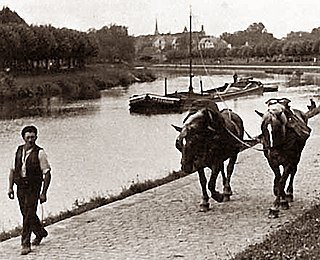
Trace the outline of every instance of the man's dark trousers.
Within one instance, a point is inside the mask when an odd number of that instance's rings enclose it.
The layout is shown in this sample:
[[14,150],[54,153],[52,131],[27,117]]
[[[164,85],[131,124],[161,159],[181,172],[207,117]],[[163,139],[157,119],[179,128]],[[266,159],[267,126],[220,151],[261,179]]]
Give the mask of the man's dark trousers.
[[23,217],[23,225],[21,241],[22,246],[30,247],[30,241],[32,232],[38,237],[47,237],[47,232],[44,228],[39,219],[37,215],[37,209],[39,197],[40,195],[41,185],[30,185],[26,180],[22,185],[18,185],[17,191],[17,195],[19,203],[21,213]]

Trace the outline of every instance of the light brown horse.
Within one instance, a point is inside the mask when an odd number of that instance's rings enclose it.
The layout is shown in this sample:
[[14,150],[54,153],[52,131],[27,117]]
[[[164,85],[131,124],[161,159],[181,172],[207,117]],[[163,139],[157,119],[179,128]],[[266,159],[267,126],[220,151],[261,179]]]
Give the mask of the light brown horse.
[[[276,198],[274,202],[274,207],[270,211],[271,215],[277,216],[280,206],[284,209],[288,208],[290,203],[293,199],[293,185],[294,177],[297,171],[297,166],[300,160],[301,154],[308,138],[309,138],[311,130],[307,125],[311,109],[306,113],[296,109],[291,109],[289,105],[290,100],[286,98],[280,99],[271,99],[266,102],[268,109],[262,116],[261,131],[262,131],[261,138],[264,150],[264,154],[268,161],[270,167],[275,174],[273,191]],[[290,175],[290,180],[286,192],[285,191],[286,182]],[[281,172],[281,166],[284,168]]]

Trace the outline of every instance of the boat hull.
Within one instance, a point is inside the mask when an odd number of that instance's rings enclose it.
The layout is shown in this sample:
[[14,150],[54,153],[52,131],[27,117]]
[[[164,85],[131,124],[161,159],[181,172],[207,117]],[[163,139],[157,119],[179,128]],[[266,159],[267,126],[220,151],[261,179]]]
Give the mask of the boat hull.
[[264,84],[264,89],[263,87],[264,92],[277,92],[279,87],[277,85],[273,85],[265,86]]
[[131,113],[152,114],[175,113],[179,113],[181,109],[183,103],[181,99],[177,98],[173,98],[162,96],[155,95],[151,94],[144,94],[142,95],[136,95],[130,98],[129,101],[129,109]]
[[245,97],[253,95],[262,95],[264,91],[262,85],[258,84],[252,84],[244,88],[236,88],[224,90],[227,92],[222,91],[210,90],[202,93],[186,92],[177,92],[169,94],[165,96],[156,95],[150,94],[136,95],[130,98],[129,103],[129,108],[131,113],[148,114],[159,114],[178,113],[182,113],[189,110],[194,107],[209,106],[214,103],[227,100],[241,97]]
[[257,85],[257,86],[252,87],[252,88],[240,90],[238,91],[226,93],[218,93],[214,95],[214,101],[218,102],[219,101],[233,99],[241,97],[245,97],[253,95],[262,95],[264,91],[263,92],[263,87],[261,87]]

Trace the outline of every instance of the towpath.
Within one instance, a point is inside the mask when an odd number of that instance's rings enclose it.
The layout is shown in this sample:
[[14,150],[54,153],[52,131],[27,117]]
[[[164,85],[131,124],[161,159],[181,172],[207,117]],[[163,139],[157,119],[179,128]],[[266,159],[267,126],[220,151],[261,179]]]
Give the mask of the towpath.
[[[32,248],[32,252],[26,256],[20,256],[20,237],[11,239],[0,243],[0,259],[30,259],[34,260],[43,259],[47,260],[54,259],[113,259],[117,260],[130,259],[153,259],[157,260],[166,259],[230,259],[237,253],[249,245],[263,240],[266,235],[296,217],[312,204],[319,201],[320,193],[318,189],[320,180],[319,171],[320,120],[315,118],[311,126],[314,130],[305,148],[295,181],[295,200],[288,211],[281,211],[279,219],[271,219],[267,217],[269,208],[273,200],[272,190],[273,176],[262,153],[251,149],[241,153],[232,179],[233,195],[230,202],[218,204],[211,199],[211,210],[205,213],[199,211],[199,204],[201,197],[198,175],[194,174],[154,189],[144,192],[57,223],[48,227],[49,236],[45,238],[40,246]],[[219,189],[221,190],[220,180]]]

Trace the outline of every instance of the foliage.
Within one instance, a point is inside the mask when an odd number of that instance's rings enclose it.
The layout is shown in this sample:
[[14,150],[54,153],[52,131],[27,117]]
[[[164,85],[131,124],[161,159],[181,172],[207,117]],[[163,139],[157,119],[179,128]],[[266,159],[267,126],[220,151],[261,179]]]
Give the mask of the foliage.
[[[248,28],[243,31],[238,31],[234,33],[223,33],[220,38],[230,44],[228,48],[219,46],[209,49],[203,49],[193,53],[193,57],[198,58],[222,60],[233,59],[240,59],[248,61],[249,58],[257,61],[262,60],[268,62],[289,62],[314,61],[320,54],[320,27],[313,29],[311,33],[305,32],[289,32],[285,38],[279,39],[274,38],[272,34],[268,33],[266,29],[262,23],[253,23]],[[172,50],[165,53],[169,62],[174,62],[188,58],[188,54],[186,51],[176,50]]]
[[261,23],[252,23],[247,29],[243,31],[239,31],[232,34],[230,33],[226,33],[226,32],[221,35],[221,39],[222,39],[229,43],[233,46],[239,47],[247,44],[251,46],[256,45],[263,43],[268,44],[275,40],[275,39],[272,34],[268,33],[267,32],[264,25]]
[[4,68],[8,67],[14,70],[18,70],[27,71],[41,68],[47,70],[58,69],[62,66],[75,67],[84,67],[84,60],[95,55],[95,45],[91,41],[87,34],[66,28],[58,29],[51,26],[30,26],[18,24],[0,25],[0,31],[2,36],[0,42],[0,67]]
[[242,252],[236,255],[233,259],[237,260],[252,259],[250,260],[259,259],[318,259],[320,252],[320,238],[319,234],[320,230],[320,205],[316,205],[292,222],[286,224],[277,231],[268,236],[263,242],[250,246]]
[[134,37],[128,36],[127,27],[123,26],[113,25],[108,26],[103,26],[100,30],[89,32],[90,36],[95,39],[99,49],[98,59],[102,61],[108,61],[112,63],[121,61],[132,62],[134,58],[135,53],[134,44]]
[[17,24],[26,24],[26,23],[16,12],[12,12],[8,7],[3,7],[3,8],[0,12],[0,24],[8,24],[12,23]]
[[50,25],[41,25],[39,26],[26,24],[16,13],[12,12],[7,7],[0,11],[0,68],[9,68],[16,71],[52,71],[75,67],[82,68],[96,56],[100,60],[112,62],[132,62],[135,55],[134,42],[134,38],[128,35],[127,28],[123,26],[112,25],[104,27],[98,31],[92,30],[87,33],[65,28],[56,28]]

